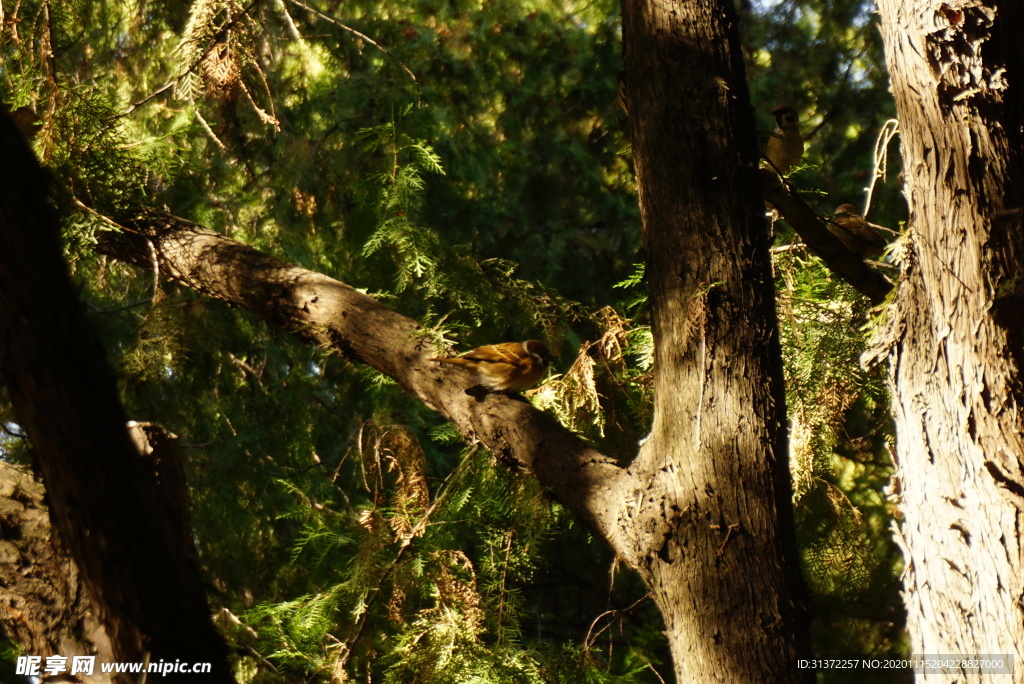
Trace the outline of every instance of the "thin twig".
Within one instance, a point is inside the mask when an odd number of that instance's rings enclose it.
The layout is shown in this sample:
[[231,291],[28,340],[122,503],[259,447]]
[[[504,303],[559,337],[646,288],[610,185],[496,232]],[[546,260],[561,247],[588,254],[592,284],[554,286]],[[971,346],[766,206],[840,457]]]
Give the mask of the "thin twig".
[[220,149],[223,152],[227,152],[227,147],[219,139],[196,107],[195,114],[201,126],[207,134]]
[[300,32],[293,19],[288,12],[283,0],[274,0],[275,8],[281,13],[287,31],[293,40],[298,43],[305,45],[305,41],[302,37]]
[[807,251],[807,245],[803,243],[792,243],[794,244],[789,244],[771,248],[770,252],[773,254],[783,253],[791,251]]
[[228,356],[231,361],[240,368],[250,374],[256,382],[260,390],[265,389],[261,377],[262,373],[244,360],[229,352]]
[[891,141],[898,133],[899,121],[891,118],[884,123],[876,140],[873,157],[873,177],[867,191],[864,208],[861,215],[866,217],[870,209],[874,187],[879,179],[884,179],[887,172],[888,146]]
[[106,223],[120,231],[126,231],[138,234],[137,231],[133,231],[118,222],[112,218],[101,213],[85,204],[76,197],[71,197],[74,204],[105,223]]
[[149,249],[149,255],[153,272],[152,287],[153,291],[151,301],[154,308],[158,302],[158,297],[160,293],[159,286],[159,277],[160,273],[158,253],[152,240],[147,239],[146,242]]
[[152,100],[161,94],[174,87],[185,74],[170,80],[151,94],[138,101],[131,103],[127,109],[119,114],[115,115],[109,118],[122,118],[127,116],[133,112],[138,108]]
[[500,589],[498,611],[496,624],[497,626],[497,637],[499,642],[502,641],[502,623],[504,611],[507,582],[506,582],[514,533],[510,532],[508,536],[505,553],[500,582]]
[[588,630],[584,643],[584,649],[588,650],[596,639],[614,623],[611,620],[594,635],[594,629],[598,622],[604,617],[609,615],[620,617],[630,612],[641,603],[649,598],[646,594],[626,608],[606,611],[597,616],[592,622]]
[[266,112],[258,106],[245,84],[244,81],[240,80],[239,84],[243,92],[256,112],[258,116],[264,124],[275,126],[275,129],[280,130],[280,122],[276,117]]
[[415,75],[408,66],[389,51],[371,38],[360,32],[326,15],[298,0],[288,0],[289,2],[310,12],[324,20],[329,22],[346,31],[351,33],[371,45],[375,47],[390,58],[396,61],[409,76],[414,83],[418,83]]

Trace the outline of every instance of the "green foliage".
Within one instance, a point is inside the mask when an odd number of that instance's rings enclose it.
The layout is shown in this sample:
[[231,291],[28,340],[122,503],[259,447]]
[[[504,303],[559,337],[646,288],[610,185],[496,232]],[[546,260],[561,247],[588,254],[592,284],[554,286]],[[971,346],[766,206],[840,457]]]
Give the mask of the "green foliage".
[[[522,591],[536,573],[541,549],[565,518],[559,511],[553,514],[534,480],[494,467],[489,454],[476,448],[463,452],[460,463],[433,492],[427,485],[427,456],[407,429],[366,424],[359,439],[362,449],[352,455],[363,474],[363,490],[346,502],[346,512],[334,511],[295,489],[295,506],[284,516],[301,523],[291,560],[307,569],[310,586],[320,589],[294,599],[260,604],[244,613],[242,639],[283,671],[341,672],[346,669],[395,682],[529,682],[574,681],[572,672],[590,673],[588,681],[647,681],[631,677],[647,666],[635,664],[618,676],[594,651],[576,658],[526,647],[520,625],[526,613]],[[595,679],[599,664],[607,671]]]
[[864,369],[859,361],[866,348],[865,333],[870,312],[867,303],[847,285],[835,282],[818,260],[792,251],[779,254],[775,263],[780,283],[778,305],[787,383],[787,402],[790,414],[791,465],[794,487],[795,515],[805,577],[816,598],[821,626],[815,630],[817,649],[829,653],[893,653],[905,650],[898,580],[902,559],[888,532],[895,512],[895,502],[883,492],[894,471],[891,455],[893,435],[880,368]]
[[16,663],[19,655],[24,655],[14,642],[8,639],[1,630],[0,633],[0,684],[21,684],[23,680],[22,676],[13,674],[16,670]]
[[[383,154],[391,159],[390,169],[363,181],[362,209],[373,214],[374,231],[363,244],[363,257],[386,256],[395,273],[395,280],[386,291],[374,294],[379,297],[399,298],[404,310],[410,313],[419,312],[428,325],[435,319],[434,306],[444,306],[447,310],[443,317],[451,334],[487,325],[522,330],[538,326],[555,341],[563,334],[566,322],[583,320],[587,317],[582,308],[543,285],[513,277],[517,264],[505,259],[475,259],[470,245],[446,245],[438,232],[422,224],[426,174],[444,174],[439,157],[425,141],[411,139],[399,130],[399,121],[357,132],[365,152]],[[408,116],[413,109],[407,107],[402,116]],[[400,299],[406,293],[413,297]]]
[[[757,77],[751,79],[751,96],[764,134],[774,127],[770,111],[779,104],[790,104],[798,110],[806,146],[803,169],[794,171],[793,179],[798,188],[815,190],[821,196],[810,201],[820,212],[830,214],[841,203],[863,206],[864,191],[875,175],[874,145],[886,121],[895,118],[895,108],[886,78],[881,36],[874,4],[857,0],[786,0],[766,6],[756,17],[749,15],[743,41],[748,63]],[[898,159],[891,159],[885,181],[879,185],[872,202],[871,221],[894,227],[907,215],[900,189]],[[899,157],[895,149],[888,150],[891,156]]]
[[[619,17],[615,3],[546,0],[437,3],[368,2],[295,4],[197,0],[193,3],[25,0],[8,13],[0,49],[3,100],[35,109],[42,123],[32,144],[51,173],[75,275],[118,374],[131,418],[161,423],[182,438],[200,559],[216,610],[236,618],[221,626],[248,654],[235,663],[242,681],[605,682],[654,682],[667,661],[660,622],[651,606],[632,607],[643,592],[634,576],[607,577],[613,560],[528,478],[495,465],[484,451],[461,451],[462,438],[380,375],[271,330],[254,315],[170,286],[154,272],[110,263],[94,254],[96,236],[145,206],[163,207],[281,258],[342,279],[424,323],[426,337],[438,347],[542,337],[567,357],[531,400],[625,463],[650,425],[653,337],[646,320],[638,213],[622,110],[615,103],[621,74]],[[793,430],[797,514],[807,573],[823,611],[820,649],[870,650],[894,645],[896,554],[886,534],[893,506],[881,491],[888,474],[886,401],[878,373],[859,367],[868,312],[862,300],[797,251],[778,257],[780,319]],[[804,113],[808,165],[794,175],[794,184],[822,195],[823,210],[856,198],[870,179],[873,136],[892,112],[872,16],[864,3],[791,0],[746,14],[745,32],[753,100],[765,130],[772,106],[788,101]],[[882,220],[893,226],[902,215],[894,182],[877,191]],[[0,434],[4,455],[24,448],[21,439]],[[576,643],[609,610],[593,637]],[[5,398],[0,420],[12,420]]]
[[639,311],[647,302],[647,297],[646,293],[642,288],[646,268],[644,263],[639,263],[634,265],[634,271],[628,277],[614,285],[615,288],[625,289],[629,293],[627,299],[619,305],[623,310],[631,314],[636,315]]

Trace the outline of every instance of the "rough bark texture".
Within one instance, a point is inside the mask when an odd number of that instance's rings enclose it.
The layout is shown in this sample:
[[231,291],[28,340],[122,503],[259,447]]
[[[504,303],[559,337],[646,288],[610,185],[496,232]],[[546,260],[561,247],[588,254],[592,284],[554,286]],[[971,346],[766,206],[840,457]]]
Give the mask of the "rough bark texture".
[[[61,656],[94,655],[106,663],[114,659],[105,633],[95,616],[73,561],[56,543],[45,504],[43,487],[26,471],[8,463],[0,462],[0,634],[7,636],[24,654]],[[79,676],[82,684],[110,684],[110,676],[97,672],[92,676]]]
[[[73,560],[62,547],[50,523],[43,485],[26,469],[0,461],[0,633],[27,655],[94,656],[102,663],[117,661],[110,640],[96,616],[96,611]],[[156,477],[160,499],[175,530],[175,537],[186,555],[194,554],[183,469],[177,452],[175,436],[152,424],[135,424],[129,431],[138,451]],[[111,677],[96,667],[92,675],[75,674],[81,684],[111,684]]]
[[731,1],[629,0],[623,3],[626,84],[647,254],[655,348],[655,404],[653,430],[631,470],[637,484],[619,525],[643,531],[632,553],[666,619],[679,681],[796,682],[809,674],[796,669],[797,656],[807,654],[805,614],[798,606],[803,594],[793,535],[783,383],[766,228],[759,186],[755,127],[738,46],[737,18]]
[[[659,569],[686,561],[688,570],[702,575],[719,600],[728,592],[733,598],[712,607],[689,593],[696,588],[659,573],[655,590],[675,629],[684,615],[706,621],[702,647],[683,639],[674,640],[683,680],[717,678],[723,681],[798,681],[790,671],[795,643],[792,606],[766,589],[763,577],[778,579],[779,564],[773,573],[765,542],[777,544],[775,512],[765,510],[760,499],[775,488],[788,498],[788,486],[768,481],[772,476],[735,452],[724,458],[733,465],[727,476],[754,493],[740,497],[744,514],[735,518],[705,507],[696,521],[680,509],[673,509],[661,488],[676,488],[688,464],[668,462],[667,456],[651,451],[644,468],[624,470],[560,426],[553,418],[522,401],[497,394],[466,394],[476,381],[462,369],[429,362],[436,352],[417,335],[418,324],[339,281],[286,263],[182,219],[153,212],[133,222],[125,232],[110,236],[100,249],[119,259],[152,269],[151,245],[161,274],[211,296],[258,312],[265,320],[325,346],[329,346],[394,378],[404,389],[447,417],[462,433],[481,442],[510,463],[532,471],[578,518],[588,523],[630,565],[641,570],[648,581],[656,580],[649,569],[656,558]],[[690,539],[682,537],[681,515],[707,538],[702,557],[677,553]],[[707,647],[720,655],[716,676],[701,670],[690,652]],[[757,622],[749,639],[739,641],[729,628],[737,613]],[[758,666],[755,676],[748,662],[772,648],[771,659]],[[711,494],[716,501],[731,494],[726,482],[721,494]],[[722,435],[732,441],[736,419]],[[776,475],[788,484],[784,461]],[[737,440],[725,449],[750,446]],[[754,455],[766,453],[760,441]],[[723,585],[736,591],[721,592]]]
[[892,283],[880,273],[866,264],[863,259],[850,251],[829,231],[825,222],[797,195],[789,190],[775,172],[768,169],[760,169],[764,196],[795,230],[809,250],[822,259],[828,268],[876,304],[881,303],[893,288]]
[[326,276],[283,262],[193,223],[164,213],[150,213],[136,220],[121,235],[110,234],[100,248],[113,257],[149,269],[153,268],[150,246],[154,249],[160,274],[210,296],[255,311],[268,322],[318,344],[335,349],[392,377],[408,392],[445,416],[464,434],[477,439],[510,462],[533,471],[543,483],[553,489],[562,502],[599,533],[610,538],[617,505],[617,486],[627,474],[613,462],[561,427],[556,420],[523,401],[500,394],[466,394],[476,380],[464,369],[430,361],[438,352],[418,334],[419,324],[343,283]]
[[184,556],[159,503],[156,483],[146,470],[130,439],[112,375],[107,368],[99,341],[84,315],[63,264],[56,217],[46,202],[47,178],[6,113],[0,112],[0,279],[0,373],[9,390],[18,423],[26,430],[33,447],[33,456],[47,488],[52,522],[75,562],[120,661],[186,660],[212,662],[214,675],[205,677],[212,682],[231,680],[224,644],[211,623],[196,567]]
[[[1024,548],[1022,542],[1024,515],[1024,424],[1021,386],[1024,242],[1020,212],[1006,211],[1020,207],[1024,193],[1022,134],[1024,58],[1020,34],[1024,21],[1024,5],[1019,2],[879,0],[887,59],[899,115],[907,199],[910,207],[909,241],[895,305],[877,355],[887,360],[897,433],[898,479],[902,492],[901,542],[906,559],[905,594],[913,652],[936,654],[1015,654],[1018,681],[1024,681]],[[959,673],[943,678],[949,682],[988,681],[983,675]]]

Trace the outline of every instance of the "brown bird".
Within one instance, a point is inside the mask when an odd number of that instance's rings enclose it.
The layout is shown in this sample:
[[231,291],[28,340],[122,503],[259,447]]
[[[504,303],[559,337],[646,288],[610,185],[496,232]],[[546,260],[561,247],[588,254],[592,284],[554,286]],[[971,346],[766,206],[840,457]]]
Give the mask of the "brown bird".
[[851,204],[843,204],[837,207],[834,217],[828,222],[828,228],[844,245],[850,251],[863,258],[873,258],[879,256],[884,250],[887,245],[886,241],[864,217],[858,213],[856,207]]
[[430,360],[463,366],[475,372],[479,383],[486,388],[495,391],[515,391],[525,389],[534,385],[541,379],[550,359],[550,351],[544,342],[537,340],[528,340],[522,343],[512,342],[482,346],[458,357],[435,357]]
[[802,160],[804,148],[804,142],[799,129],[799,119],[797,111],[790,105],[781,105],[771,112],[776,122],[776,126],[767,143],[766,150],[766,157],[781,175],[788,175],[790,169]]

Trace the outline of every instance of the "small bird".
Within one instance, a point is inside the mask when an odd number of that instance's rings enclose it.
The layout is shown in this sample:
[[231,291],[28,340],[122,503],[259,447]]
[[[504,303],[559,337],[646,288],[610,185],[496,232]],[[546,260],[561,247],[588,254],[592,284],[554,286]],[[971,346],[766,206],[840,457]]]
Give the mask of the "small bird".
[[528,340],[522,343],[510,342],[482,346],[457,357],[435,357],[430,360],[463,366],[475,372],[480,384],[487,389],[495,391],[516,391],[528,388],[539,382],[550,360],[550,351],[544,342],[537,340]]
[[839,239],[846,248],[855,254],[863,258],[873,258],[879,256],[884,250],[887,245],[886,241],[864,217],[858,213],[856,207],[851,204],[843,204],[836,208],[835,214],[828,224],[829,231]]
[[781,105],[771,112],[776,122],[776,126],[767,143],[766,150],[766,157],[781,175],[788,175],[790,169],[802,160],[804,148],[804,142],[799,129],[799,119],[797,111],[791,105]]

